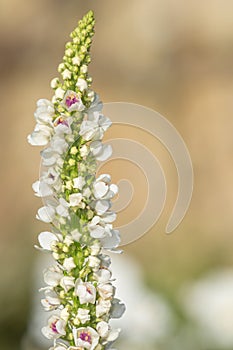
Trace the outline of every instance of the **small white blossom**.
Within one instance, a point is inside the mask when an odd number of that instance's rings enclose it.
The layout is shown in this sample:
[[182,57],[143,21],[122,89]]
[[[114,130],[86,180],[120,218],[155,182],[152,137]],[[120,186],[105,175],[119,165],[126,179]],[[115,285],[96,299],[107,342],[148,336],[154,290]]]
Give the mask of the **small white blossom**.
[[80,239],[82,235],[81,234],[78,230],[79,229],[74,229],[76,230],[71,231],[71,235],[74,240],[74,241],[79,242]]
[[65,276],[61,278],[60,283],[61,287],[66,291],[64,292],[67,292],[75,286],[75,278],[71,276]]
[[69,212],[68,207],[69,209],[69,203],[65,201],[64,197],[59,199],[59,204],[56,208],[56,210],[57,214],[63,217],[67,217],[69,216]]
[[85,145],[80,148],[80,153],[81,157],[86,157],[88,155],[89,151],[88,147]]
[[40,181],[39,180],[32,184],[33,191],[34,191],[36,196],[41,197],[45,197],[53,195],[53,191],[49,185],[46,182]]
[[80,70],[83,74],[87,73],[88,68],[87,65],[83,64],[85,65],[82,65]]
[[100,337],[105,339],[106,342],[111,342],[115,341],[118,337],[120,332],[120,329],[111,329],[110,325],[106,322],[104,321],[102,321],[98,323],[96,328],[98,333],[99,333]]
[[105,131],[110,127],[111,123],[110,119],[104,116],[97,112],[93,112],[93,119],[91,120],[84,120],[81,125],[80,128],[80,134],[86,141],[95,140],[101,140],[103,137]]
[[56,98],[62,99],[65,93],[65,91],[60,87],[59,87],[55,90],[55,94]]
[[88,259],[88,262],[89,266],[95,270],[97,270],[99,268],[101,260],[100,262],[100,259],[95,256],[90,255]]
[[52,89],[56,89],[57,88],[59,83],[59,79],[57,78],[55,78],[51,80],[50,85]]
[[76,263],[75,265],[73,257],[69,257],[71,258],[65,258],[63,263],[63,267],[69,272],[74,268],[76,267]]
[[84,324],[90,320],[90,316],[89,314],[90,310],[88,309],[79,308],[78,311],[76,318],[80,321],[80,323]]
[[73,52],[74,51],[70,48],[69,48],[65,50],[65,55],[70,56],[68,57],[72,56]]
[[55,287],[59,285],[60,281],[63,276],[63,274],[61,270],[58,266],[51,266],[43,271],[44,277],[44,282],[50,286]]
[[71,204],[68,204],[72,207],[73,206],[79,206],[82,200],[82,198],[83,198],[81,193],[74,193],[70,195],[69,198],[69,203]]
[[98,162],[99,161],[104,161],[111,157],[112,153],[112,149],[111,145],[104,144],[103,145],[101,141],[95,141],[90,144],[90,149],[92,153]]
[[67,308],[66,307],[62,309],[60,313],[60,318],[66,322],[66,324],[70,316],[70,314]]
[[60,305],[60,300],[55,292],[51,290],[46,290],[45,293],[45,298],[41,300],[41,303],[45,310],[45,311],[49,311],[57,309]]
[[85,327],[80,327],[82,328],[74,329],[73,328],[73,333],[75,345],[81,349],[86,349],[93,350],[95,349],[97,345],[99,340],[99,336],[98,334],[93,328],[89,327],[83,328]]
[[87,89],[88,86],[86,80],[82,79],[83,78],[78,78],[78,80],[76,84],[76,85],[79,89],[81,92],[82,92]]
[[72,74],[71,71],[70,71],[67,69],[66,69],[62,72],[62,76],[64,80],[69,79],[71,79]]
[[75,284],[75,295],[78,296],[81,304],[89,303],[94,304],[96,299],[96,290],[94,286],[90,283],[88,282],[84,282],[80,279],[77,279],[76,283]]
[[64,96],[63,100],[63,104],[64,106],[69,112],[74,111],[83,111],[85,108],[81,99],[80,95],[75,92],[76,91],[68,90]]
[[42,249],[51,251],[52,249],[53,244],[59,241],[58,236],[53,233],[46,231],[45,232],[41,232],[38,237],[38,240]]
[[79,66],[80,64],[80,58],[77,56],[76,56],[72,58],[72,63],[75,65]]
[[102,268],[97,271],[95,271],[94,276],[96,280],[100,283],[104,283],[109,282],[109,279],[110,281],[112,275],[111,271],[106,268]]
[[99,294],[102,299],[109,299],[113,297],[114,291],[114,287],[109,283],[105,283],[107,284],[100,284],[97,288]]
[[62,336],[66,335],[65,326],[66,326],[66,322],[59,317],[55,315],[53,315],[53,316],[49,318],[47,326],[42,328],[42,332],[45,337],[49,339],[56,339]]
[[73,179],[73,183],[74,183],[73,187],[77,189],[82,190],[83,186],[84,188],[85,183],[86,183],[84,178],[81,176],[78,177]]
[[109,313],[109,312],[111,308],[111,301],[108,299],[105,300],[100,298],[97,303],[96,310],[96,316],[99,317],[100,317],[108,313]]
[[46,223],[49,223],[53,221],[55,214],[55,209],[53,207],[49,206],[44,206],[39,209],[36,216],[37,219]]

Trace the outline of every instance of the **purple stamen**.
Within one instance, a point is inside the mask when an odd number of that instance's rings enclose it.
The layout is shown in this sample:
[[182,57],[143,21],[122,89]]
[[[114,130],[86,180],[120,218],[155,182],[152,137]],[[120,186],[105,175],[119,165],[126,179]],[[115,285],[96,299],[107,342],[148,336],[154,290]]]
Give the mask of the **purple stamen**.
[[79,336],[79,338],[83,341],[85,341],[91,344],[91,338],[90,334],[86,332],[82,332]]
[[69,125],[67,121],[68,120],[66,120],[61,117],[57,120],[56,125],[57,125],[61,124],[66,126],[69,127]]
[[66,102],[67,107],[71,107],[71,106],[79,101],[77,97],[74,95],[70,95],[68,96],[67,96],[66,100],[65,104]]
[[56,326],[56,322],[54,322],[51,324],[51,328],[54,333],[58,333]]

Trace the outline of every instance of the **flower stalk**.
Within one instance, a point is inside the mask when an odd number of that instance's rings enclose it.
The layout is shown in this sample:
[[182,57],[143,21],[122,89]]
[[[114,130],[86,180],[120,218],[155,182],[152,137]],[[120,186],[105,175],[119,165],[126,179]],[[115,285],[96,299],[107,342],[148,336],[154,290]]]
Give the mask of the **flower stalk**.
[[71,34],[72,41],[66,44],[63,61],[58,68],[61,78],[54,78],[50,84],[55,93],[51,100],[42,99],[38,101],[35,114],[36,124],[34,131],[28,137],[28,142],[32,145],[45,146],[41,153],[42,161],[42,171],[39,180],[32,185],[36,195],[43,198],[44,206],[38,210],[37,219],[51,224],[51,230],[42,232],[38,235],[39,249],[51,253],[55,263],[43,272],[46,286],[40,290],[45,294],[41,302],[45,310],[51,313],[46,326],[41,329],[46,338],[53,340],[53,345],[49,350],[80,350],[84,349],[97,350],[110,349],[111,345],[118,337],[120,330],[111,328],[109,319],[121,317],[126,307],[115,296],[115,289],[110,268],[111,260],[107,252],[117,250],[120,242],[120,233],[112,227],[117,215],[111,209],[111,200],[118,192],[117,186],[111,183],[111,177],[107,174],[96,175],[98,162],[106,160],[112,154],[111,146],[102,143],[104,133],[111,125],[111,121],[101,113],[102,104],[98,96],[91,88],[92,80],[88,72],[88,66],[91,60],[90,53],[95,21],[93,12],[89,11]]

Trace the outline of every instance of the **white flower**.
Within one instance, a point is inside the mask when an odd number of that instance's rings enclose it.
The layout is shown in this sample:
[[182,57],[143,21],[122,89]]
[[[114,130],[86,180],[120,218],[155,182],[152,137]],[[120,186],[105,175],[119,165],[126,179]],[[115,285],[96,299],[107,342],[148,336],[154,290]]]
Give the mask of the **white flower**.
[[87,73],[88,68],[87,65],[83,64],[85,65],[82,65],[80,70],[83,74]]
[[46,290],[45,293],[45,298],[41,300],[41,303],[45,310],[45,311],[49,311],[57,309],[60,305],[60,300],[55,292],[51,290]]
[[66,322],[66,324],[70,316],[70,314],[67,308],[66,307],[62,309],[60,313],[60,318]]
[[42,332],[45,337],[49,339],[56,339],[62,336],[66,335],[65,326],[66,326],[66,322],[59,317],[55,315],[53,315],[53,316],[49,318],[47,326],[42,328]]
[[55,90],[55,94],[56,98],[62,99],[65,93],[65,91],[60,87]]
[[82,189],[85,184],[86,183],[84,178],[81,176],[78,177],[73,179],[73,183],[74,183],[73,187],[77,189],[82,190]]
[[104,321],[102,321],[98,323],[96,327],[97,331],[102,339],[103,338],[104,338],[106,342],[111,342],[115,341],[118,337],[120,332],[120,329],[111,329],[110,325],[106,322]]
[[69,198],[69,202],[70,204],[68,205],[73,206],[79,206],[81,202],[83,197],[81,193],[74,193],[70,195]]
[[77,56],[76,56],[72,58],[72,62],[74,65],[78,65],[79,67],[81,60],[80,62],[80,58]]
[[105,227],[104,227],[100,225],[100,217],[97,216],[96,215],[88,225],[89,231],[90,229],[90,234],[93,238],[97,238],[97,239],[101,238],[105,236]]
[[48,144],[49,141],[53,133],[52,119],[54,112],[53,104],[49,101],[45,99],[42,99],[37,101],[37,108],[35,114],[34,113],[35,117],[37,123],[34,130],[32,134],[28,136],[28,142],[32,145],[44,146],[44,145]]
[[58,241],[59,241],[58,236],[53,233],[46,231],[45,232],[41,232],[38,237],[38,240],[42,249],[51,251],[52,249],[53,244]]
[[91,120],[84,120],[81,125],[79,134],[87,141],[94,140],[101,140],[103,137],[104,133],[108,128],[111,124],[111,123],[110,119],[102,115],[98,112],[94,112],[93,115],[93,119]]
[[76,230],[71,231],[71,235],[74,240],[74,241],[79,242],[80,239],[82,235],[81,234],[78,230],[79,229],[74,229]]
[[197,281],[192,282],[184,288],[181,300],[184,306],[186,312],[191,319],[195,321],[196,327],[198,328],[200,336],[208,343],[207,347],[210,348],[232,349],[233,345],[233,269],[226,269],[224,270],[214,271]]
[[[71,125],[73,121],[71,117],[67,117],[63,115],[60,115],[54,122],[54,130],[56,134],[63,138],[64,136],[64,134],[71,134],[72,130],[71,129]],[[66,141],[61,141],[64,142]]]
[[115,297],[112,301],[111,314],[111,318],[121,318],[124,313],[126,309],[125,305],[118,299],[116,298]]
[[70,71],[67,69],[66,69],[62,72],[62,76],[64,80],[69,79],[71,79],[72,74],[71,71]]
[[115,196],[118,192],[118,186],[114,184],[109,185],[111,178],[109,174],[101,174],[96,180],[93,186],[95,198],[98,199],[110,199]]
[[98,241],[96,242],[92,245],[90,247],[91,251],[91,255],[95,255],[94,256],[99,254],[101,251],[101,246],[99,242]]
[[72,56],[73,52],[74,51],[70,48],[69,48],[65,50],[65,55],[70,56],[68,57]]
[[55,214],[55,209],[53,207],[49,206],[44,206],[39,209],[36,216],[37,219],[42,221],[46,223],[49,223],[53,221]]
[[56,210],[57,214],[63,217],[67,217],[69,216],[69,212],[68,207],[69,209],[69,204],[64,198],[60,198],[59,200],[59,204],[56,208]]
[[49,185],[46,182],[40,181],[39,180],[32,184],[33,191],[34,191],[36,196],[41,197],[45,197],[53,195],[53,191]]
[[88,86],[86,80],[82,79],[83,78],[78,78],[78,80],[76,84],[76,85],[81,92],[82,92],[87,89]]
[[68,246],[69,246],[73,243],[74,243],[73,239],[71,235],[67,234],[64,239],[63,243],[67,245]]
[[49,285],[50,286],[55,287],[59,285],[60,281],[63,276],[63,274],[61,270],[58,266],[51,266],[43,271],[44,279],[45,283]]
[[108,299],[112,298],[112,297],[114,293],[114,287],[109,283],[105,283],[107,284],[100,284],[97,288],[99,294],[102,299]]
[[103,145],[101,141],[95,141],[90,144],[90,149],[92,153],[98,162],[99,161],[104,161],[108,159],[112,154],[112,149],[111,145],[104,144]]
[[50,83],[50,85],[52,89],[56,89],[57,88],[59,83],[59,80],[56,76],[56,78],[52,79]]
[[75,278],[71,276],[64,276],[60,281],[61,288],[62,287],[65,291],[66,292],[67,292],[75,286],[75,282],[74,284]]
[[101,260],[100,262],[100,259],[95,256],[90,255],[88,258],[88,263],[91,268],[95,269],[95,270],[99,268]]
[[[68,149],[69,146],[67,142],[64,140],[63,135],[57,134],[56,135],[55,134],[51,140],[50,145],[52,150],[57,153],[61,155],[65,153]],[[56,128],[55,129],[56,132],[60,129]],[[67,126],[64,127],[67,128]]]
[[80,96],[75,92],[71,90],[68,90],[65,95],[63,99],[63,104],[65,107],[69,112],[74,111],[83,111],[85,108],[85,106],[84,106]]
[[63,263],[63,267],[69,272],[74,268],[76,267],[76,263],[75,265],[73,257],[69,257],[71,258],[65,258]]
[[81,308],[79,308],[78,311],[76,318],[83,324],[87,323],[86,322],[90,320],[90,316],[89,314],[90,310]]
[[89,303],[94,304],[96,299],[96,290],[94,286],[90,283],[88,282],[84,282],[80,279],[77,279],[76,283],[75,284],[75,295],[78,296],[81,304]]
[[108,282],[111,278],[112,274],[110,270],[106,268],[102,268],[100,269],[94,273],[94,278],[100,283],[104,283]]
[[118,230],[110,230],[110,232],[105,237],[101,238],[101,242],[103,246],[105,249],[109,249],[111,250],[117,248],[119,245],[121,240],[120,238],[120,234]]
[[87,111],[88,115],[88,120],[93,120],[94,116],[94,112],[101,112],[103,107],[102,101],[101,101],[99,97],[94,91],[90,90],[89,89],[88,95],[89,97],[93,97],[93,100],[90,107],[89,107]]
[[108,299],[105,300],[100,298],[97,303],[96,310],[96,316],[99,317],[103,316],[105,314],[109,313],[109,312],[111,308],[111,301]]
[[76,346],[82,348],[80,349],[85,349],[94,350],[97,345],[99,340],[99,336],[98,334],[93,328],[89,327],[83,328],[85,327],[83,327],[76,329],[75,327],[73,330],[74,341]]
[[86,157],[88,155],[89,151],[88,147],[85,145],[80,148],[80,153],[81,157]]
[[42,164],[47,167],[54,166],[56,164],[58,164],[61,158],[58,152],[57,152],[52,148],[51,147],[44,149],[41,153],[42,160]]
[[51,137],[52,133],[52,128],[48,126],[40,124],[37,124],[32,134],[28,135],[28,137],[27,139],[30,144],[34,146],[43,146],[47,145]]

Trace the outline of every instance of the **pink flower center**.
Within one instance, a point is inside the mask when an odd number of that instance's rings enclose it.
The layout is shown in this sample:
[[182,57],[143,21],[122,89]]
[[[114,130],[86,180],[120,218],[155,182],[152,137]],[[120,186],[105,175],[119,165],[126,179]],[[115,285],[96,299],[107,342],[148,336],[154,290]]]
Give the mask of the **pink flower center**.
[[84,331],[80,333],[79,338],[83,341],[85,341],[91,344],[91,336],[89,332],[86,332]]
[[69,125],[67,121],[66,119],[65,121],[65,119],[61,117],[57,120],[56,121],[55,126],[57,126],[61,124],[67,126],[68,128]]
[[58,334],[58,331],[56,327],[56,321],[51,324],[51,328],[53,332]]
[[92,292],[90,288],[88,287],[86,287],[86,291],[90,294],[92,295]]
[[66,98],[66,99],[65,103],[67,107],[71,107],[71,106],[79,101],[79,100],[76,95],[72,94],[70,96],[69,94]]

